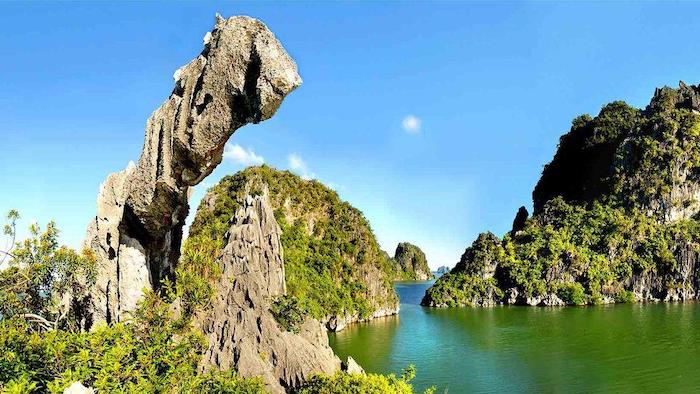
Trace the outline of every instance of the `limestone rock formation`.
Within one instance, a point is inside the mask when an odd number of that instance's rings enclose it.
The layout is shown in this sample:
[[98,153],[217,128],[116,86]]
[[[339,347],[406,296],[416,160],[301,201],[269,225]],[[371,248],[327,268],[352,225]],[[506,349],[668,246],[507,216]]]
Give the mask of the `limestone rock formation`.
[[682,301],[700,299],[700,142],[700,86],[690,86],[681,82],[678,88],[664,87],[656,90],[648,106],[643,109],[634,108],[621,101],[606,104],[597,116],[583,115],[574,119],[570,131],[561,137],[555,156],[545,168],[533,192],[534,214],[529,220],[523,208],[518,212],[511,233],[501,240],[481,234],[480,241],[492,238],[492,242],[476,242],[451,273],[442,277],[426,292],[425,303],[432,306],[484,305],[483,299],[491,299],[497,303],[551,306],[595,304],[638,301]]
[[226,222],[242,203],[246,195],[256,195],[266,188],[279,225],[283,231],[283,244],[286,255],[285,263],[289,296],[296,298],[309,314],[326,324],[330,331],[339,331],[352,322],[364,321],[398,313],[399,304],[397,295],[391,283],[393,268],[381,250],[368,222],[360,211],[340,199],[336,192],[316,181],[309,181],[287,171],[279,171],[267,166],[248,168],[233,175],[224,177],[219,183],[208,191],[198,209],[190,230],[190,237],[205,236],[209,238],[221,239]]
[[394,258],[397,270],[400,274],[397,278],[416,280],[428,280],[433,278],[433,275],[429,268],[425,254],[419,247],[407,242],[402,242],[397,245]]
[[195,320],[206,337],[209,344],[202,361],[203,368],[217,367],[223,369],[233,368],[243,377],[262,376],[269,392],[280,393],[297,386],[316,372],[333,373],[340,369],[340,361],[329,346],[326,331],[319,321],[307,318],[297,334],[282,330],[270,311],[271,302],[277,297],[286,294],[285,274],[280,236],[281,232],[266,193],[262,196],[248,197],[232,218],[222,256],[218,261],[222,273],[219,280],[214,284],[215,292],[211,306],[197,316]]
[[247,124],[260,122],[273,116],[285,96],[301,84],[296,65],[273,35],[262,22],[248,17],[223,18],[217,15],[216,26],[205,37],[203,50],[195,59],[175,72],[175,87],[169,97],[148,119],[143,150],[137,164],[130,164],[125,170],[109,175],[101,186],[97,201],[97,214],[87,230],[86,246],[94,250],[98,257],[98,278],[89,295],[91,307],[85,317],[86,328],[97,322],[116,322],[124,319],[125,313],[134,308],[144,289],[157,289],[162,279],[172,277],[179,257],[183,225],[189,209],[187,200],[192,186],[197,185],[221,162],[225,144],[234,131]]
[[365,372],[363,368],[350,356],[348,356],[347,361],[343,363],[343,370],[351,374],[364,374]]
[[467,248],[454,268],[452,272],[463,272],[467,274],[476,276],[485,279],[493,278],[499,261],[500,256],[499,249],[501,240],[491,232],[486,232],[479,235],[469,248]]

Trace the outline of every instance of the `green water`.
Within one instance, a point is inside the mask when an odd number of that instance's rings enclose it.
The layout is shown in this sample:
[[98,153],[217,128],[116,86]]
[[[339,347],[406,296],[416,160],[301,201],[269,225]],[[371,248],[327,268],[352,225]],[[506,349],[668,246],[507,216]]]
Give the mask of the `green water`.
[[369,372],[398,372],[409,363],[415,364],[419,372],[414,385],[420,389],[435,384],[442,393],[503,392],[700,392],[700,303],[670,304],[634,304],[588,307],[548,308],[528,307],[461,308],[443,309],[422,308],[418,304],[430,282],[396,283],[401,302],[400,315],[351,326],[339,333],[330,335],[331,345],[340,357],[352,356]]

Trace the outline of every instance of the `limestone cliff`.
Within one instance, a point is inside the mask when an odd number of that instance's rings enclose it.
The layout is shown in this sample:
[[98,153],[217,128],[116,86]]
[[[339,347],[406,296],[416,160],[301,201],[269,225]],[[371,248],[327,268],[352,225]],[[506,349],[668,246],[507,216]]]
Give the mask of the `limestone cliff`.
[[297,333],[290,332],[280,327],[270,310],[272,304],[275,299],[286,294],[286,287],[283,251],[280,237],[281,231],[276,221],[267,194],[254,197],[247,196],[230,220],[230,226],[224,237],[225,246],[218,261],[221,274],[214,284],[214,294],[210,305],[194,319],[208,340],[208,347],[201,362],[204,368],[216,367],[222,369],[234,368],[242,377],[262,376],[269,392],[281,393],[298,386],[316,372],[333,373],[340,369],[340,361],[329,346],[326,331],[320,322],[311,318],[305,319]]
[[700,294],[700,270],[697,265],[700,248],[700,88],[681,83],[678,89],[666,87],[657,89],[649,105],[640,110],[619,101],[604,106],[596,118],[585,114],[575,119],[569,132],[561,137],[558,149],[551,163],[546,166],[533,193],[534,214],[531,218],[522,207],[513,223],[513,230],[501,239],[490,234],[482,234],[466,252],[459,264],[427,291],[423,304],[435,306],[470,305],[492,305],[496,303],[539,305],[589,304],[637,301],[676,301],[697,299]]
[[342,201],[334,191],[313,180],[305,180],[286,171],[278,171],[267,166],[249,168],[234,175],[223,178],[220,183],[208,191],[199,208],[190,230],[190,237],[204,236],[219,240],[223,235],[229,218],[241,205],[248,194],[257,195],[263,190],[269,190],[269,197],[277,220],[282,230],[282,242],[285,252],[286,281],[288,294],[298,302],[304,313],[324,322],[329,329],[335,331],[342,329],[349,323],[398,313],[398,298],[391,283],[392,267],[381,251],[369,224],[360,211]]
[[393,260],[395,261],[396,279],[403,280],[428,280],[433,278],[433,274],[430,270],[426,257],[422,250],[418,247],[407,242],[398,243]]
[[98,276],[95,285],[87,295],[75,295],[75,305],[88,303],[88,311],[83,311],[85,328],[95,323],[121,321],[136,305],[144,289],[157,289],[164,278],[172,278],[179,257],[183,225],[189,209],[187,200],[192,186],[201,182],[221,162],[224,145],[233,132],[247,124],[260,122],[273,116],[285,96],[302,83],[295,64],[274,36],[262,22],[246,17],[224,19],[217,15],[216,26],[204,38],[204,49],[195,59],[175,72],[175,87],[168,98],[147,120],[143,150],[137,163],[129,165],[125,170],[109,175],[100,188],[97,203],[97,214],[87,230],[86,246],[94,250],[98,257]]

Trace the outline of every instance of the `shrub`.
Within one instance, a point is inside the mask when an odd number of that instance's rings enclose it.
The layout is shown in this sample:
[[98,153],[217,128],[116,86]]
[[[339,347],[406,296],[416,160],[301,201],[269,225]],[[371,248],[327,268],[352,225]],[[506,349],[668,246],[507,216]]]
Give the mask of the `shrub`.
[[[402,373],[402,377],[398,378],[392,374],[388,375],[368,374],[352,374],[345,372],[338,372],[334,375],[316,375],[298,389],[297,394],[412,394],[414,391],[410,382],[415,376],[415,367],[411,365]],[[435,388],[429,388],[425,393],[433,393]]]
[[277,298],[272,304],[270,310],[275,319],[282,328],[287,331],[298,333],[301,325],[305,318],[305,312],[301,307],[298,301],[294,296],[285,295]]
[[581,305],[585,305],[588,300],[582,285],[576,282],[565,282],[567,283],[562,283],[558,286],[557,293],[558,297],[568,304]]

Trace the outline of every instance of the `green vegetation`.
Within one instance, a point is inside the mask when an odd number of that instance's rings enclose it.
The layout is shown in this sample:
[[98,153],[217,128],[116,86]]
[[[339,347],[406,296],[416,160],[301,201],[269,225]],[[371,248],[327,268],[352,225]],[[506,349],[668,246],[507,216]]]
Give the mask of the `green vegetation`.
[[304,320],[304,310],[300,305],[297,298],[287,295],[285,295],[278,298],[274,301],[270,310],[278,323],[284,330],[296,333],[298,333],[301,325]]
[[[222,242],[229,225],[228,220],[241,204],[247,194],[255,195],[267,190],[279,225],[282,231],[281,241],[283,246],[288,297],[284,304],[276,304],[276,315],[283,326],[293,329],[297,308],[303,313],[322,320],[330,316],[357,315],[364,318],[370,315],[379,308],[397,303],[397,297],[390,282],[393,272],[392,264],[380,249],[369,224],[360,211],[340,200],[337,193],[316,181],[307,181],[287,171],[278,171],[267,166],[249,168],[234,175],[223,178],[219,184],[211,188],[199,208],[190,231],[190,243],[199,243],[204,239]],[[296,305],[293,309],[286,308],[291,302]],[[378,282],[380,286],[370,286],[373,282]]]
[[[102,392],[156,393],[161,392],[262,393],[263,385],[261,379],[242,379],[230,371],[201,374],[198,368],[205,342],[201,334],[192,330],[185,318],[175,319],[169,313],[171,305],[155,294],[147,293],[129,322],[100,327],[91,332],[79,332],[78,314],[73,312],[82,305],[63,305],[68,294],[81,294],[95,276],[95,257],[87,250],[80,254],[58,244],[58,231],[54,223],[49,223],[43,232],[35,223],[29,227],[30,236],[9,251],[4,251],[8,267],[0,272],[0,385],[1,392],[20,393],[46,392],[60,393],[73,382],[79,381]],[[211,265],[202,264],[200,249],[194,248],[183,258],[186,262],[178,278],[184,281],[175,285],[183,299],[183,304],[192,306],[207,298],[196,289],[202,285],[199,281],[187,282],[193,277],[202,278],[211,273],[202,269]],[[11,210],[5,232],[14,242],[18,213]],[[171,297],[175,296],[173,286],[167,284]],[[196,275],[187,274],[195,272],[193,266],[199,267]]]
[[442,276],[427,292],[425,304],[435,306],[446,306],[450,307],[459,306],[481,306],[489,303],[494,297],[499,298],[503,296],[503,292],[497,287],[497,281],[493,278],[486,279],[461,273],[449,273]]
[[81,294],[95,279],[95,258],[92,252],[87,249],[80,254],[69,248],[58,245],[58,230],[53,222],[48,223],[44,231],[36,224],[29,225],[29,238],[15,244],[16,224],[20,217],[17,211],[12,210],[8,213],[4,233],[11,238],[12,249],[0,252],[0,264],[6,264],[6,269],[0,271],[0,318],[9,319],[17,316],[34,321],[33,328],[39,327],[47,329],[75,329],[78,325],[79,313],[82,305],[68,305],[53,295],[68,294]]
[[198,366],[205,343],[200,334],[178,329],[168,315],[168,305],[154,294],[148,294],[129,324],[119,324],[101,327],[90,333],[59,330],[27,333],[31,327],[24,319],[12,318],[0,322],[0,347],[4,350],[0,355],[0,386],[10,392],[41,392],[60,393],[73,382],[79,381],[102,392],[154,393],[159,392],[263,393],[263,385],[260,379],[243,379],[230,372],[199,374]]
[[536,215],[526,220],[522,228],[507,234],[500,240],[491,234],[482,234],[466,252],[451,274],[443,276],[426,294],[424,305],[472,305],[475,300],[490,299],[494,302],[512,302],[510,295],[515,294],[518,303],[533,302],[554,295],[563,303],[574,305],[614,302],[631,302],[637,299],[676,297],[694,292],[692,265],[684,264],[688,257],[699,251],[700,227],[697,217],[700,207],[694,196],[700,188],[700,115],[690,105],[698,99],[693,89],[682,84],[679,89],[660,88],[646,110],[641,111],[619,101],[606,105],[595,119],[587,115],[574,119],[570,132],[562,137],[555,158],[546,166],[533,194]]
[[[399,379],[393,374],[388,375],[368,374],[352,374],[344,372],[339,372],[332,376],[324,375],[317,375],[313,377],[300,388],[296,393],[303,394],[410,394],[414,392],[410,383],[415,377],[415,367],[411,365],[404,371]],[[434,393],[434,388],[430,388],[423,393],[430,394]]]
[[[0,392],[15,393],[59,393],[76,381],[103,393],[219,393],[250,394],[266,392],[261,378],[241,378],[232,371],[200,372],[199,365],[207,343],[202,335],[191,327],[191,314],[209,301],[212,291],[209,281],[220,275],[215,259],[220,240],[193,238],[186,243],[175,284],[165,282],[163,295],[147,292],[128,322],[102,326],[90,332],[80,332],[72,314],[65,313],[60,301],[70,292],[84,290],[82,282],[94,277],[95,258],[86,250],[82,255],[59,245],[56,226],[51,222],[43,233],[37,225],[30,226],[30,237],[5,253],[9,267],[0,271],[0,350]],[[399,379],[392,375],[350,375],[341,371],[333,376],[317,375],[300,390],[305,393],[413,393],[410,381],[415,375],[415,369],[410,366]],[[284,296],[274,302],[273,311],[290,331],[297,330],[304,317],[296,298]],[[8,216],[6,234],[13,238],[18,214],[13,210]],[[175,318],[172,313],[173,306],[169,301],[177,298],[182,310],[181,317]]]

